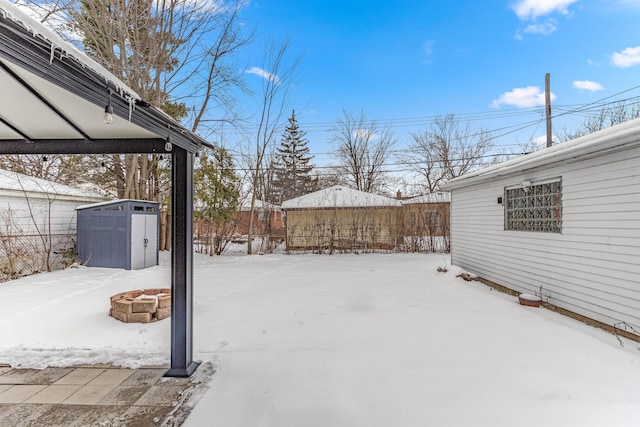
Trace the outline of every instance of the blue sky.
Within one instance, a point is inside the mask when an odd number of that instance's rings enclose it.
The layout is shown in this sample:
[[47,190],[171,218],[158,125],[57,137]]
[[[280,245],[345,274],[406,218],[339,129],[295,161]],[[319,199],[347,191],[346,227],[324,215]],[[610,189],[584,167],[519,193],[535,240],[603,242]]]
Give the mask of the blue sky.
[[[424,130],[436,115],[455,114],[462,120],[470,119],[473,126],[498,130],[496,134],[508,134],[497,139],[498,151],[517,150],[520,143],[544,136],[544,73],[551,73],[552,113],[557,114],[607,98],[611,101],[640,97],[640,50],[640,0],[533,0],[501,1],[458,0],[454,2],[432,1],[316,1],[252,0],[243,11],[242,18],[248,28],[256,28],[258,35],[247,60],[247,67],[261,67],[264,41],[288,38],[292,41],[291,54],[303,54],[298,70],[301,79],[292,96],[292,107],[296,109],[302,129],[307,131],[311,149],[320,165],[328,160],[330,130],[345,109],[358,114],[361,110],[381,125],[391,125],[401,148],[410,142],[409,133]],[[565,115],[554,119],[554,134],[564,128],[575,128],[585,115]],[[259,75],[247,75],[250,85],[259,85]],[[514,130],[530,122],[535,123],[519,131]]]

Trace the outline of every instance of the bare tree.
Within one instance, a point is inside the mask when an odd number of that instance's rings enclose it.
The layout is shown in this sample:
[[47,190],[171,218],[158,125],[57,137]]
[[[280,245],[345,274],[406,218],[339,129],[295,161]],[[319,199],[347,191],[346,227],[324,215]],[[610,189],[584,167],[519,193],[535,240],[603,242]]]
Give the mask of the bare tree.
[[0,155],[0,168],[12,171],[26,175],[51,181],[58,182],[64,181],[61,176],[64,172],[64,160],[63,156],[55,155],[7,155]]
[[384,165],[396,143],[392,129],[379,127],[375,120],[368,120],[363,110],[358,117],[343,109],[343,117],[338,119],[337,123],[333,130],[331,140],[336,146],[335,156],[338,162],[337,172],[345,178],[349,186],[361,191],[374,192],[382,186],[385,176]]
[[[232,87],[241,87],[239,67],[226,60],[251,41],[252,35],[241,36],[238,12],[244,5],[243,1],[211,2],[207,0],[129,0],[125,1],[82,1],[72,14],[75,28],[83,34],[87,51],[142,96],[145,101],[163,109],[178,120],[185,118],[191,110],[193,114],[191,128],[195,132],[208,114],[217,107],[230,107],[228,93]],[[159,162],[155,156],[141,155],[128,155],[112,169],[124,171],[124,177],[115,179],[124,184],[122,197],[158,199],[158,195],[149,191],[149,181],[154,179]]]
[[581,125],[576,128],[571,130],[563,129],[560,135],[560,140],[564,142],[573,139],[634,119],[640,117],[640,102],[628,103],[622,100],[609,107],[603,107],[598,111],[585,117]]
[[[212,128],[207,123],[221,124],[226,118],[236,116],[233,93],[237,89],[244,90],[243,67],[236,65],[235,55],[253,39],[253,32],[246,30],[238,15],[248,0],[56,0],[49,2],[25,0],[26,4],[41,17],[41,21],[63,32],[77,44],[81,44],[85,52],[126,83],[148,103],[162,109],[177,120],[191,122],[186,125],[196,132],[201,126]],[[161,174],[158,170],[160,163],[157,156],[131,154],[126,156],[110,156],[102,161],[107,163],[106,172],[101,174],[101,181],[108,174],[117,188],[118,197],[160,200],[157,182]]]
[[440,189],[441,185],[451,179],[492,163],[487,155],[493,148],[493,136],[491,132],[481,128],[473,128],[469,122],[462,123],[452,114],[436,117],[430,127],[420,133],[412,133],[413,142],[410,146],[407,154],[402,156],[401,161],[411,168],[424,179],[425,189],[429,192],[434,192]]
[[5,210],[0,210],[0,282],[18,278],[22,273],[22,263],[25,258],[33,257],[32,253],[19,243],[18,238],[24,232],[15,219],[15,212],[9,207]]
[[286,40],[279,44],[273,42],[268,45],[266,49],[262,68],[255,68],[251,71],[262,78],[262,86],[259,95],[259,108],[256,126],[256,132],[247,148],[249,154],[251,190],[250,211],[247,250],[248,254],[252,254],[253,229],[256,204],[256,200],[260,190],[259,186],[261,177],[264,170],[266,156],[269,148],[273,149],[274,145],[286,118],[284,114],[289,110],[289,97],[295,85],[296,69],[301,57],[289,60],[290,41]]
[[[185,77],[169,79],[169,83],[164,90],[169,93],[173,92],[173,88],[193,84],[194,73],[199,76],[203,70],[207,70],[206,77],[199,85],[195,86],[193,90],[200,94],[200,102],[193,106],[193,120],[191,130],[195,133],[201,124],[212,122],[218,124],[228,121],[233,123],[238,116],[235,110],[235,102],[234,90],[239,89],[243,92],[248,92],[243,79],[243,67],[239,67],[233,60],[236,54],[253,41],[255,33],[242,34],[239,14],[240,10],[247,4],[249,0],[236,0],[225,7],[225,12],[218,14],[216,26],[217,32],[215,36],[210,38],[213,42],[200,62],[190,66],[192,72]],[[212,111],[223,111],[214,119],[206,119],[212,116]],[[182,76],[178,73],[176,69],[175,76]]]
[[25,200],[16,202],[17,208],[13,209],[8,201],[7,207],[0,210],[0,282],[43,271],[51,271],[55,269],[66,267],[77,260],[77,253],[75,243],[74,218],[70,218],[65,230],[64,225],[56,215],[58,198],[60,193],[54,184],[30,178],[24,178],[16,174],[15,179],[23,194]]

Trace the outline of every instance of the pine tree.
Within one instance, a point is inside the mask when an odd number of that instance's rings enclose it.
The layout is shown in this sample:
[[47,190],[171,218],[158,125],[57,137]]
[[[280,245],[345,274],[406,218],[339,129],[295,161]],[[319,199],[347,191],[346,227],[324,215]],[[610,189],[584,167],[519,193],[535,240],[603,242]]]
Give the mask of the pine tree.
[[280,146],[276,150],[276,154],[275,177],[269,202],[278,203],[315,191],[317,188],[317,180],[310,175],[315,165],[310,163],[313,157],[309,155],[308,140],[305,138],[306,132],[299,129],[299,126],[295,115],[295,111],[292,111],[292,116],[288,119],[289,123],[282,135]]

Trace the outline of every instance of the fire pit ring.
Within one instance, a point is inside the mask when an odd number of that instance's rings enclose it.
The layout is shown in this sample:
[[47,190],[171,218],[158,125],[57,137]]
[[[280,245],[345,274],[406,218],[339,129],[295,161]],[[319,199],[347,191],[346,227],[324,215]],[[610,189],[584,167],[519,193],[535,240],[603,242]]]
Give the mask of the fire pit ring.
[[110,305],[109,316],[126,323],[148,323],[154,321],[163,319],[171,316],[171,288],[151,288],[153,289],[135,290],[118,293],[110,297]]

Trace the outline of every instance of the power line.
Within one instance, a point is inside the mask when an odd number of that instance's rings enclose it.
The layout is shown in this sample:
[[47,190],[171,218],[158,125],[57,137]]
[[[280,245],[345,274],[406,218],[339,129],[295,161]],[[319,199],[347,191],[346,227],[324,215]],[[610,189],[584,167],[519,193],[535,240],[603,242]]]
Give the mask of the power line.
[[[552,116],[553,119],[575,114],[586,114],[610,106],[634,102],[640,102],[640,95],[612,101],[604,102],[610,99],[635,90],[640,89],[639,85],[586,104],[558,104],[553,106],[554,110],[561,112]],[[452,113],[458,120],[472,122],[493,120],[522,117],[534,114],[543,116],[545,111],[544,106],[520,108],[457,113]],[[362,124],[366,126],[373,126],[393,129],[398,128],[428,126],[432,125],[439,119],[447,116],[449,114],[436,114],[434,115],[399,117],[394,118],[372,119],[364,120]],[[311,121],[305,121],[302,116],[299,120],[301,129],[308,133],[330,132],[340,125],[340,120],[315,122]],[[538,125],[538,120],[532,120],[527,122],[496,129],[488,130],[492,132],[499,132],[507,128],[513,128],[517,131],[532,125]],[[238,130],[226,131],[226,134],[240,135],[244,132]],[[250,125],[245,127],[249,132],[256,126]],[[506,135],[514,132],[507,132]]]

